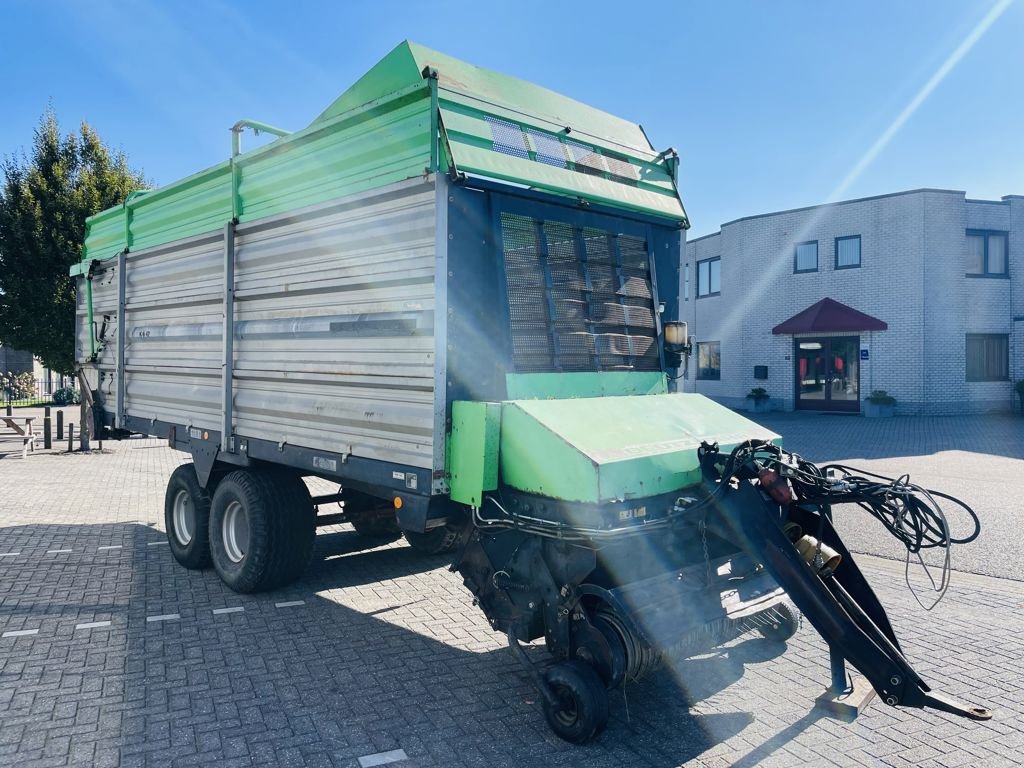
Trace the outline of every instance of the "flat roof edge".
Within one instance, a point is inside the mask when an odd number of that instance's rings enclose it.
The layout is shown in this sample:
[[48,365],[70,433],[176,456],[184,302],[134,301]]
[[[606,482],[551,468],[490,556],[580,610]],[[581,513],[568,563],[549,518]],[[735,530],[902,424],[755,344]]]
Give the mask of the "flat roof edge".
[[980,203],[1005,204],[1011,199],[1024,199],[1023,195],[1004,195],[1001,200],[983,200],[966,198],[966,190],[931,188],[926,187],[900,191],[813,205],[749,215],[728,221],[720,225],[718,231],[687,240],[687,244],[720,234],[723,228],[741,222],[774,216],[871,201],[899,196],[926,193],[933,193],[963,195],[965,202]]

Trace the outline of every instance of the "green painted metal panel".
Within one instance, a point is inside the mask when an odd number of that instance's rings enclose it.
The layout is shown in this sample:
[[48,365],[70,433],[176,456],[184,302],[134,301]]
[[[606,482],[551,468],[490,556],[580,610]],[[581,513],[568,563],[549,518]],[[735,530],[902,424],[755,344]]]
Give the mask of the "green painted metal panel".
[[301,137],[284,139],[279,149],[251,159],[244,155],[239,158],[239,180],[240,220],[249,221],[317,204],[421,175],[430,163],[430,107],[429,92],[425,85],[414,97],[393,108],[355,123]]
[[314,122],[324,122],[378,99],[383,95],[395,92],[422,80],[422,67],[418,65],[412,49],[414,45],[407,41],[403,41],[374,66],[318,116]]
[[584,398],[626,395],[667,394],[667,382],[663,372],[639,371],[609,371],[605,372],[525,373],[505,374],[508,400]]
[[532,187],[615,206],[662,216],[678,221],[681,225],[688,226],[685,213],[675,192],[658,190],[649,186],[633,186],[586,173],[572,170],[460,142],[457,135],[452,142],[452,153],[459,170],[501,180],[528,185]]
[[586,501],[596,501],[598,496],[598,482],[597,465],[582,452],[577,450],[522,407],[523,402],[508,402],[503,404],[500,450],[500,469],[502,482],[514,488],[559,499]]
[[[562,194],[663,216],[688,225],[676,188],[674,155],[656,154],[638,125],[521,80],[473,66],[406,41],[392,51],[304,129],[88,219],[84,260],[111,258],[126,247],[135,251],[218,230],[233,217],[245,222],[299,209],[438,170],[438,130],[445,130],[454,163],[464,171]],[[425,70],[436,72],[437,80],[422,77]]]
[[[102,212],[87,221],[86,258],[111,258],[126,247],[123,211],[130,209],[130,249],[138,250],[217,230],[235,215],[243,222],[300,209],[421,175],[430,164],[430,93],[426,82],[420,82],[416,88],[332,121],[322,122],[131,201],[118,208]],[[232,164],[237,185],[235,206],[232,202]]]
[[452,426],[448,450],[451,498],[458,502],[476,507],[480,506],[485,491],[494,490],[498,487],[499,446],[501,427],[502,406],[498,403],[455,401],[452,408]]
[[105,210],[89,218],[87,224],[87,233],[83,255],[83,261],[100,260],[114,257],[120,251],[124,249],[124,207],[118,207]]
[[647,150],[652,149],[641,128],[636,124],[569,98],[543,87],[510,76],[475,66],[413,42],[403,41],[322,113],[316,120],[326,120],[419,80],[425,68],[432,68],[437,72],[440,87],[454,93],[465,94],[476,98],[480,105],[499,105],[522,115],[530,115],[548,122],[559,130],[567,126],[621,146]]
[[125,207],[130,211],[130,246],[131,250],[140,250],[184,238],[206,233],[222,228],[232,215],[230,197],[230,162],[224,162],[210,169],[128,202]]
[[778,435],[701,395],[676,393],[655,395],[549,400],[518,400],[503,404],[500,465],[503,481],[515,488],[565,500],[595,502],[645,497],[696,485],[700,480],[697,450],[703,441],[717,442],[726,449],[748,439],[780,440]]

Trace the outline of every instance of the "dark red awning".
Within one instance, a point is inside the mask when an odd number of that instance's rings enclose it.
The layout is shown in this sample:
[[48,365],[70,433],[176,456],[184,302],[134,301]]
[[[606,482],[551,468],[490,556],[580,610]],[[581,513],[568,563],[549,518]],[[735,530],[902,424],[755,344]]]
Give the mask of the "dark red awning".
[[888,330],[887,323],[829,298],[825,298],[773,328],[772,333],[776,335],[822,332],[870,331]]

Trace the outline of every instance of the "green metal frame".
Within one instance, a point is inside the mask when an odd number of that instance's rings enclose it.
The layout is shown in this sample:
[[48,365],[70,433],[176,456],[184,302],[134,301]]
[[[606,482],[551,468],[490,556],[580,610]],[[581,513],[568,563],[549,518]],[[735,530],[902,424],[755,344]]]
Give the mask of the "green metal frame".
[[449,448],[447,453],[450,476],[450,495],[453,500],[474,507],[481,506],[484,492],[498,489],[498,467],[502,406],[498,403],[455,401],[452,407],[452,430],[449,436]]
[[506,373],[506,389],[509,400],[582,398],[630,395],[664,394],[668,392],[666,375],[659,371],[608,371],[604,372],[523,373]]
[[[231,159],[160,189],[143,193],[88,219],[83,262],[114,257],[126,248],[147,248],[220,229],[227,220],[248,221],[327,201],[438,170],[460,171],[667,218],[684,227],[689,225],[676,188],[677,159],[673,151],[656,153],[639,126],[527,82],[476,67],[406,41],[384,58],[307,127],[293,134],[259,121],[244,120],[234,125]],[[515,157],[493,134],[495,120],[521,131],[527,157]],[[238,136],[244,126],[281,136],[276,141],[240,155]],[[538,160],[536,142],[542,140],[565,154],[562,168]],[[581,152],[589,153],[589,166],[579,166]],[[624,181],[623,173],[637,178]]]

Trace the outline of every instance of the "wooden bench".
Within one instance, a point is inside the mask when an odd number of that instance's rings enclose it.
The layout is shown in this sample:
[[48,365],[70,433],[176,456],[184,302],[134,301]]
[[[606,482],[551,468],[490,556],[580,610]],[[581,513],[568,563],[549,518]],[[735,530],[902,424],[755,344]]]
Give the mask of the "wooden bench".
[[23,443],[22,456],[26,458],[29,451],[35,452],[35,443],[38,438],[34,431],[33,423],[36,417],[22,417],[25,426],[18,425],[18,420],[13,417],[2,416],[0,418],[5,424],[22,438]]

